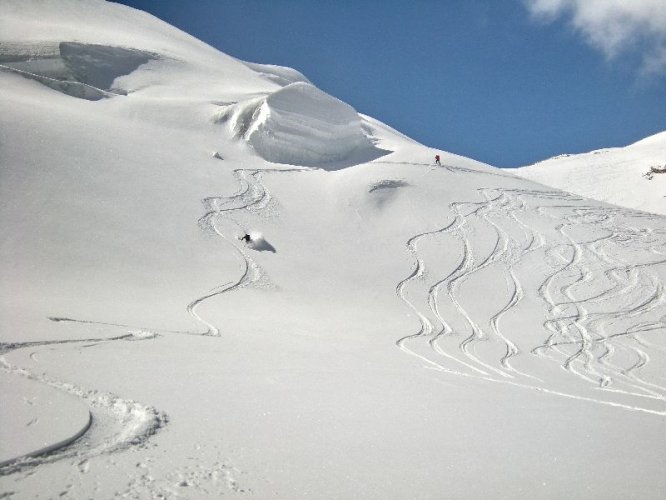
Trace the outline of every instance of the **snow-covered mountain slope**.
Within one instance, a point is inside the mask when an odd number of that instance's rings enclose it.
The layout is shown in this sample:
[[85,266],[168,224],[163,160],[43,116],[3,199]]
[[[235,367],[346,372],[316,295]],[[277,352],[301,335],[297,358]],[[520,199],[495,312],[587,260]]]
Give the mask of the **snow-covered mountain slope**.
[[[427,148],[317,89],[295,70],[238,61],[143,13],[115,4],[92,0],[0,1],[0,226],[0,389],[0,495],[21,498],[220,498],[462,498],[659,497],[666,486],[662,437],[666,428],[666,218],[593,201],[552,189],[472,160]],[[442,156],[442,168],[431,164],[436,152]]]
[[666,131],[647,138],[625,147],[598,150],[583,154],[558,156],[533,165],[512,170],[516,175],[575,194],[625,207],[666,215],[666,174],[645,175],[651,172],[651,167],[666,170]]

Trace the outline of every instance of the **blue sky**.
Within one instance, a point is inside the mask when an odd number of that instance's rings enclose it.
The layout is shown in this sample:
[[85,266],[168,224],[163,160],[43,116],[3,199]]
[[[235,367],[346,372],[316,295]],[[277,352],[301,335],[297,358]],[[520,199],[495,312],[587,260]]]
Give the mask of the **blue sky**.
[[[144,10],[233,56],[247,61],[284,65],[300,70],[318,87],[426,145],[470,157],[501,167],[521,166],[561,153],[577,153],[605,147],[625,145],[666,129],[666,26],[662,32],[654,11],[637,12],[632,32],[616,34],[607,32],[615,14],[627,16],[627,12],[585,12],[584,0],[530,0],[532,9],[522,0],[196,0],[121,0],[125,4]],[[642,0],[636,4],[648,4],[665,0]]]

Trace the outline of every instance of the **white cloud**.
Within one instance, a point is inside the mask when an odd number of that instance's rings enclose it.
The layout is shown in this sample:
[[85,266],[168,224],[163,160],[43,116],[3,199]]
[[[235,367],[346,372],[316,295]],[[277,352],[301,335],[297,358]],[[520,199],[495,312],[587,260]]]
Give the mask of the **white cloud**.
[[646,74],[666,73],[666,0],[524,0],[529,11],[535,18],[550,21],[563,17],[568,18],[574,30],[582,35],[589,44],[604,53],[608,59],[613,59],[621,54],[636,51],[642,51],[642,72]]
[[662,45],[644,57],[642,71],[645,76],[651,76],[661,74],[666,74],[666,44],[662,44]]

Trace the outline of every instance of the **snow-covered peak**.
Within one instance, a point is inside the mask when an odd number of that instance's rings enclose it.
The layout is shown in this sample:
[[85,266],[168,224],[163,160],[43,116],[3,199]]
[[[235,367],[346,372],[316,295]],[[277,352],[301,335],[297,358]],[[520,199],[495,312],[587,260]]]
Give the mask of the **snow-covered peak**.
[[647,137],[636,142],[626,147],[631,148],[647,146],[655,146],[662,149],[666,156],[666,130]]
[[649,175],[653,167],[657,168],[666,166],[666,131],[648,137],[625,147],[602,149],[580,154],[562,155],[528,166],[513,170],[517,175],[576,194],[617,205],[666,215],[666,174]]
[[[122,5],[100,0],[70,0],[25,2],[21,0],[0,1],[0,69],[14,71],[70,96],[97,99],[108,96],[105,91],[119,90],[123,93],[159,86],[159,97],[179,98],[188,93],[214,99],[205,89],[211,87],[211,82],[218,82],[220,89],[242,89],[246,92],[269,92],[278,88],[277,84],[239,60],[227,55],[147,13]],[[134,72],[131,79],[124,78],[124,85],[108,83],[118,78],[124,77]],[[137,72],[140,66],[150,61],[151,65]]]
[[[0,69],[38,82],[65,95],[94,101],[139,93],[154,103],[149,107],[133,107],[134,116],[177,116],[167,110],[172,103],[190,102],[180,119],[186,122],[188,114],[194,121],[190,126],[199,127],[214,121],[229,121],[229,127],[217,127],[221,138],[232,140],[243,150],[250,149],[261,158],[276,163],[337,169],[369,161],[388,152],[375,147],[368,127],[363,127],[363,118],[349,105],[317,89],[303,74],[291,68],[240,61],[217,50],[148,14],[128,7],[99,0],[65,0],[61,2],[23,2],[11,0],[0,4]],[[208,119],[202,118],[200,113],[208,113]]]
[[102,0],[69,0],[45,1],[3,0],[0,5],[0,42],[35,47],[58,43],[62,41],[125,47],[159,53],[173,57],[184,56],[230,58],[197,39],[145,12],[122,5]]

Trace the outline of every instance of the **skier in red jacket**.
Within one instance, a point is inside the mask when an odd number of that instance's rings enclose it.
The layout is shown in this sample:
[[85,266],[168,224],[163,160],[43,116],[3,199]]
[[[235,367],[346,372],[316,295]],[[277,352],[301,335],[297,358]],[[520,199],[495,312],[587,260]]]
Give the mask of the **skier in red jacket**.
[[435,161],[436,165],[441,166],[440,157],[439,155],[435,155]]

